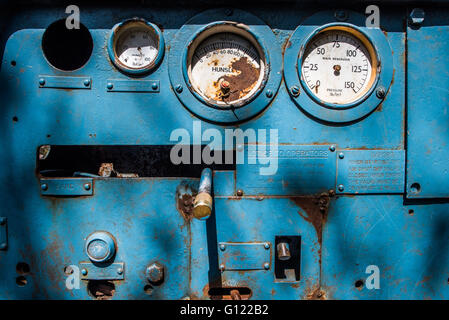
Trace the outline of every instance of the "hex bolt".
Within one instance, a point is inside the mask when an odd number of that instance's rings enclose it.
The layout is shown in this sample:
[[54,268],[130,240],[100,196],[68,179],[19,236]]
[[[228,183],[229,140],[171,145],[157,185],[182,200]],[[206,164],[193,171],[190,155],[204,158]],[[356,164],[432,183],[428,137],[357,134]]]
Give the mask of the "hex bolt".
[[379,99],[383,99],[385,97],[386,93],[386,92],[385,88],[381,86],[382,87],[379,87],[376,91],[376,95]]
[[337,10],[334,15],[337,20],[341,22],[344,21],[346,21],[348,18],[348,13],[346,11],[342,10]]
[[273,97],[273,92],[272,91],[268,89],[266,92],[266,96],[269,98]]
[[164,267],[160,264],[157,262],[155,262],[148,266],[146,270],[146,275],[148,280],[153,283],[158,283],[164,280]]
[[239,189],[240,190],[237,190],[236,194],[238,194],[236,195],[240,197],[243,196],[243,190]]
[[267,261],[266,264],[265,262],[263,266],[265,270],[269,270],[270,266],[270,265]]
[[91,185],[89,183],[85,183],[87,184],[84,184],[84,189],[87,191],[91,189]]
[[45,79],[44,78],[40,78],[39,80],[39,84],[42,86],[46,85],[45,84]]
[[425,13],[423,9],[418,8],[414,8],[410,14],[410,20],[412,25],[416,26],[420,26],[424,21],[425,17]]
[[181,84],[177,84],[179,85],[176,85],[175,89],[177,93],[181,93],[183,90],[183,88]]
[[220,250],[223,251],[225,251],[226,247],[224,244],[221,244],[220,246]]
[[264,244],[264,248],[268,250],[269,248],[270,250],[270,245],[268,242]]
[[292,95],[296,97],[299,96],[300,92],[300,88],[299,87],[295,85],[296,86],[292,86],[290,89]]
[[329,148],[329,149],[331,152],[335,152],[336,148],[336,146],[335,145],[331,145]]
[[42,183],[44,184],[41,184],[41,190],[45,191],[48,190],[48,185],[46,183]]
[[87,269],[83,268],[81,271],[82,275],[86,276],[88,273]]
[[341,183],[338,187],[338,189],[340,192],[344,191],[344,187]]
[[340,159],[344,159],[344,153],[342,152],[340,152],[338,156],[339,156]]
[[84,82],[84,86],[88,87],[90,84],[90,80],[89,79],[85,79]]
[[117,274],[122,275],[124,270],[122,269],[124,268],[118,268],[117,270]]
[[279,260],[284,261],[289,260],[291,257],[291,255],[288,243],[284,242],[281,242],[277,244],[277,255]]
[[113,88],[113,84],[112,83],[108,83],[107,85],[107,89],[110,90],[114,89]]

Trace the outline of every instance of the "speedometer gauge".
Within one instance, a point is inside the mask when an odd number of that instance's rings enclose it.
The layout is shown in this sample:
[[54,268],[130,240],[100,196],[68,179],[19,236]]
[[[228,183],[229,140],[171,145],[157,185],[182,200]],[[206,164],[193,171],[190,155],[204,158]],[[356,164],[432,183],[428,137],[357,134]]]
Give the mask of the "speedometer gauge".
[[374,49],[371,43],[364,35],[357,31],[348,27],[334,26],[321,31],[309,40],[304,51],[301,68],[301,74],[303,82],[310,93],[318,102],[337,105],[347,105],[355,103],[367,94],[373,87],[377,78],[378,66],[378,60]]
[[253,35],[241,28],[223,24],[206,30],[199,34],[189,47],[187,57],[187,67],[188,79],[191,85],[191,89],[202,99],[209,103],[221,107],[234,106],[241,106],[247,103],[260,92],[267,75],[267,68],[265,55],[260,45]]
[[108,47],[109,55],[112,61],[117,68],[128,73],[137,74],[147,72],[156,66],[162,57],[164,49],[164,44],[162,34],[157,26],[142,19],[134,18],[120,23],[113,28],[111,34]]

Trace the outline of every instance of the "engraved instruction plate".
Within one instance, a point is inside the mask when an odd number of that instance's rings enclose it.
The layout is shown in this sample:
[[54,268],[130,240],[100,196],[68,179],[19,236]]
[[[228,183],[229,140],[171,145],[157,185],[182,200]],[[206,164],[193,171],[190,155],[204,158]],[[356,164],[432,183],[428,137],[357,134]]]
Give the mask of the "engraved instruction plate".
[[339,150],[337,154],[343,153],[343,158],[338,157],[337,172],[337,193],[404,193],[404,184],[405,174],[404,170],[405,160],[405,150]]

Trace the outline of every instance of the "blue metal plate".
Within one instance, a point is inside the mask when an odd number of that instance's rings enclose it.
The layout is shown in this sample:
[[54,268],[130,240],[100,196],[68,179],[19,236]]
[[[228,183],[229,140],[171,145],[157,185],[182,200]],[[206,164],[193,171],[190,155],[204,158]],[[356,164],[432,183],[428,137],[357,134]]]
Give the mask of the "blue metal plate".
[[50,179],[46,178],[44,179],[40,179],[41,191],[41,195],[54,196],[75,196],[92,195],[94,186],[93,185],[93,178],[54,178]]
[[236,190],[243,190],[245,195],[300,195],[315,194],[328,191],[335,188],[336,166],[336,152],[332,152],[329,145],[278,145],[278,156],[273,155],[272,166],[277,165],[277,171],[272,175],[261,175],[261,168],[266,168],[269,164],[251,163],[261,160],[255,156],[266,157],[270,149],[267,145],[266,152],[261,154],[259,150],[250,150],[254,148],[245,146],[244,153],[248,155],[248,163],[244,164],[237,164],[236,179]]
[[337,181],[337,193],[404,193],[404,184],[405,174],[404,170],[405,158],[405,150],[338,150]]
[[271,246],[269,242],[263,243],[243,243],[221,242],[219,244],[219,268],[224,271],[251,270],[261,270],[266,269],[265,264],[271,265]]
[[[114,263],[104,266],[98,266],[92,263],[87,262],[83,262],[79,264],[79,270],[81,270],[81,280],[125,280],[125,264],[122,262],[118,262]],[[84,275],[83,273],[84,269],[88,273]]]
[[90,77],[82,77],[60,76],[47,76],[39,75],[36,82],[38,83],[40,88],[49,88],[72,89],[91,89],[92,81]]
[[128,80],[112,79],[108,79],[107,82],[107,91],[110,92],[160,92],[160,87],[159,80]]

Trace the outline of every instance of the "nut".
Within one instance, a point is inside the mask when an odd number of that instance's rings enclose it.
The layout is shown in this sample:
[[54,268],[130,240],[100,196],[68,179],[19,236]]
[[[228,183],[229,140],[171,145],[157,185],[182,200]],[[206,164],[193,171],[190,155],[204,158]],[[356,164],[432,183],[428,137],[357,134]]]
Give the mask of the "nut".
[[163,281],[164,277],[164,267],[160,264],[157,262],[155,262],[148,266],[146,270],[146,276],[148,280],[149,281],[153,283],[158,283]]

